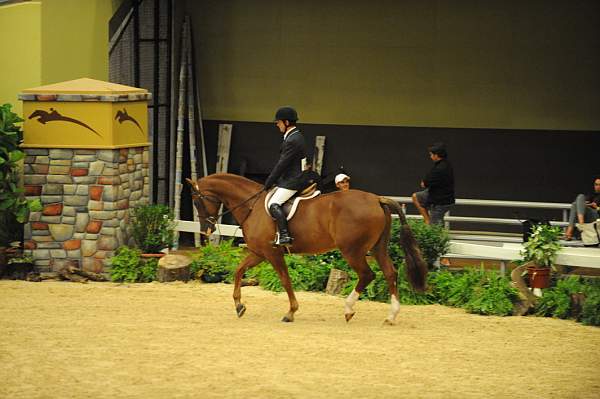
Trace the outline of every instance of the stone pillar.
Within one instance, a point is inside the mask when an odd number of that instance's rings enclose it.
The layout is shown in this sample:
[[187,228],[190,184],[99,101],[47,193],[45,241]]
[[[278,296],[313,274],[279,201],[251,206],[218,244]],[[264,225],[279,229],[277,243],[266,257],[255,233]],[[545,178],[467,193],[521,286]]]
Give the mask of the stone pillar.
[[[28,199],[40,198],[43,205],[43,211],[32,213],[30,221],[25,227],[25,249],[33,257],[38,271],[56,271],[69,264],[97,273],[108,271],[108,260],[119,246],[130,244],[129,210],[139,204],[148,202],[149,190],[149,144],[147,140],[147,101],[151,95],[144,90],[87,79],[81,79],[61,84],[26,90],[20,97],[24,102],[24,149],[26,153],[24,172],[25,191]],[[88,87],[89,95],[72,92],[85,90],[83,86]],[[98,93],[98,86],[111,92]]]

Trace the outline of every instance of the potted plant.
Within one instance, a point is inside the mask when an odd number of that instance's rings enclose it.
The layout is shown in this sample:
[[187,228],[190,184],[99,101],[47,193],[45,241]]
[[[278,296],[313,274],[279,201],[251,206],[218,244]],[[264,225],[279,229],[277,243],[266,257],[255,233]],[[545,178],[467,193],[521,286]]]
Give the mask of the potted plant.
[[527,273],[529,277],[529,286],[532,288],[548,288],[550,280],[550,272],[556,258],[558,252],[561,248],[559,238],[562,233],[560,227],[543,224],[538,224],[533,230],[532,234],[528,241],[523,244],[523,250],[521,253],[523,260],[527,265]]
[[8,278],[13,279],[23,280],[27,278],[28,274],[34,272],[34,264],[33,257],[29,255],[21,255],[16,256],[12,257],[8,260],[8,266],[5,274]]
[[156,204],[151,206],[147,204],[138,206],[133,209],[132,215],[133,219],[132,223],[133,231],[133,236],[142,253],[142,257],[159,257],[165,255],[161,251],[172,247],[174,239],[174,226],[173,213],[168,206]]
[[33,200],[24,199],[24,189],[19,187],[19,164],[26,154],[18,147],[22,141],[22,133],[20,128],[17,124],[23,121],[11,109],[11,104],[0,105],[0,274],[2,274],[2,269],[6,266],[7,252],[10,242],[22,240],[22,224],[28,221],[30,211],[40,211],[42,207],[39,199]]

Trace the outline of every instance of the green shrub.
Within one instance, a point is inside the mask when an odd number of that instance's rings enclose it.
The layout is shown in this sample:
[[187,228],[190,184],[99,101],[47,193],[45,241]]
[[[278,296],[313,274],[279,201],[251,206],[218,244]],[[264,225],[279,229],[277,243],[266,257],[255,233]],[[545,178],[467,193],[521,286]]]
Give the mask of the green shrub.
[[117,282],[126,282],[130,283],[137,282],[150,282],[155,280],[158,266],[158,259],[152,258],[146,260],[142,259],[140,250],[123,246],[118,249],[110,261],[111,265],[111,280]]
[[428,273],[428,285],[430,289],[430,294],[433,300],[442,304],[450,304],[450,298],[453,292],[453,289],[459,276],[455,273],[452,273],[446,270],[441,270]]
[[217,245],[208,245],[200,248],[198,252],[192,256],[193,260],[191,264],[191,271],[193,278],[199,278],[206,282],[213,283],[224,281],[230,282],[233,280],[235,271],[244,257],[243,250],[233,244],[233,240],[223,240]]
[[586,325],[600,326],[600,287],[596,286],[589,286],[586,290],[586,298],[582,308],[581,318],[581,322]]
[[334,250],[321,254],[316,255],[312,255],[306,256],[310,261],[326,265],[329,269],[333,268],[341,270],[348,272],[352,270],[344,258],[339,250]]
[[472,290],[472,295],[464,306],[468,312],[477,314],[503,316],[511,315],[513,310],[514,304],[518,298],[518,292],[511,284],[509,278],[495,271],[487,271],[481,270],[479,280]]
[[135,207],[132,212],[132,216],[133,236],[138,246],[143,253],[159,253],[166,248],[171,248],[174,240],[174,228],[173,213],[168,206],[162,205],[150,205],[146,204]]
[[446,304],[451,306],[462,307],[468,303],[472,296],[475,287],[481,279],[482,275],[482,269],[467,269],[456,274],[453,284],[449,290]]
[[25,153],[19,148],[22,141],[22,133],[19,124],[23,120],[11,111],[11,104],[5,104],[0,107],[0,246],[8,246],[11,241],[21,241],[22,230],[21,225],[27,221],[31,211],[41,211],[42,207],[40,200],[25,200],[24,195],[24,190],[18,187],[19,179],[19,162],[25,157]]
[[563,319],[571,317],[571,294],[583,292],[584,287],[579,276],[570,276],[566,278],[558,280],[555,287],[550,288],[543,290],[543,296],[537,301],[535,309],[535,314],[539,316],[555,317]]
[[[299,255],[286,255],[285,259],[288,266],[288,272],[292,286],[295,290],[308,291],[323,291],[326,286],[331,265],[323,261],[318,261]],[[257,278],[261,287],[268,290],[279,292],[284,291],[278,275],[274,269],[270,264],[262,264],[248,271],[248,276]]]
[[[405,264],[402,262],[396,265],[398,272],[397,281],[398,299],[401,304],[411,305],[420,304],[428,304],[432,303],[429,293],[416,293],[411,287],[406,277]],[[386,303],[390,301],[389,289],[384,274],[373,261],[369,265],[374,272],[375,278],[360,295],[360,299],[377,301]],[[343,289],[341,294],[346,296],[350,294],[356,285],[359,276],[353,271],[349,272],[350,279]]]
[[[428,225],[419,220],[409,220],[408,223],[418,244],[424,259],[429,266],[432,266],[438,258],[448,252],[450,239],[448,231],[443,226],[437,225]],[[394,219],[392,223],[392,229],[390,241],[388,248],[391,257],[395,264],[399,263],[404,256],[400,242],[400,232],[401,226],[398,220]]]

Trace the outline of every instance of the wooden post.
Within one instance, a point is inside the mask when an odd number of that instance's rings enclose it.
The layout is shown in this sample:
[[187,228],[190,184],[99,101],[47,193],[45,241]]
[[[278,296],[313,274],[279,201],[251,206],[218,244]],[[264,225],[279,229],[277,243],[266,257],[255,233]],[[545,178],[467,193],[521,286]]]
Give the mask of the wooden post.
[[[188,74],[187,85],[187,95],[189,139],[190,166],[191,174],[191,180],[195,182],[198,178],[197,173],[196,146],[195,117],[194,118],[195,110],[195,101],[193,80],[192,53],[193,50],[191,44],[191,30],[188,16],[186,19],[186,23],[184,29],[186,29],[187,47],[187,70]],[[192,204],[193,222],[199,222],[198,210]],[[195,247],[199,247],[201,245],[200,236],[198,233],[194,233],[194,241]]]
[[[187,78],[187,68],[186,61],[187,53],[186,49],[187,45],[187,16],[184,24],[182,36],[181,61],[179,77],[179,93],[178,116],[176,147],[175,180],[174,189],[174,216],[175,220],[180,220],[181,193],[182,187],[181,180],[183,153],[183,136],[185,121],[185,94]],[[178,249],[179,236],[179,232],[175,230],[174,245],[174,249]]]
[[313,159],[313,171],[316,171],[320,176],[322,172],[324,153],[325,142],[326,136],[316,136],[315,141],[315,147]]
[[[229,156],[232,131],[232,124],[219,124],[217,156],[216,169],[216,173],[226,173],[228,169]],[[214,236],[216,235],[212,235],[208,238],[211,244],[218,244],[220,237]],[[218,213],[222,212],[223,207],[221,206]],[[218,223],[221,224],[221,218],[219,218]]]

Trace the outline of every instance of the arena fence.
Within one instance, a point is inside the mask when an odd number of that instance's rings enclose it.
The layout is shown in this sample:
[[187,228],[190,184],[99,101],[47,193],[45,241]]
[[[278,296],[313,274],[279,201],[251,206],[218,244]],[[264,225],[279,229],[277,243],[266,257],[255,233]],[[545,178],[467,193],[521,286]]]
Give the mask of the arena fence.
[[[496,260],[500,261],[501,271],[505,271],[507,263],[513,260],[521,258],[520,252],[522,248],[521,237],[494,234],[494,232],[481,232],[477,234],[466,234],[459,232],[451,232],[450,253],[446,256]],[[552,203],[494,200],[466,199],[456,199],[456,205],[491,207],[502,207],[518,209],[524,208],[554,210],[562,211],[562,220],[550,220],[550,224],[563,227],[567,225],[568,211],[571,205],[567,203]],[[583,248],[581,242],[570,242],[562,241],[563,249],[559,252],[556,263],[565,266],[600,268],[600,248]],[[517,226],[522,224],[523,220],[517,219],[446,215],[446,223],[457,222],[465,222],[486,224],[513,225]],[[241,226],[217,224],[213,234],[218,236],[243,237]],[[198,222],[178,220],[176,227],[177,231],[197,233],[201,230]],[[412,203],[411,197],[387,196],[402,204]],[[418,219],[422,216],[407,214],[407,218]]]

